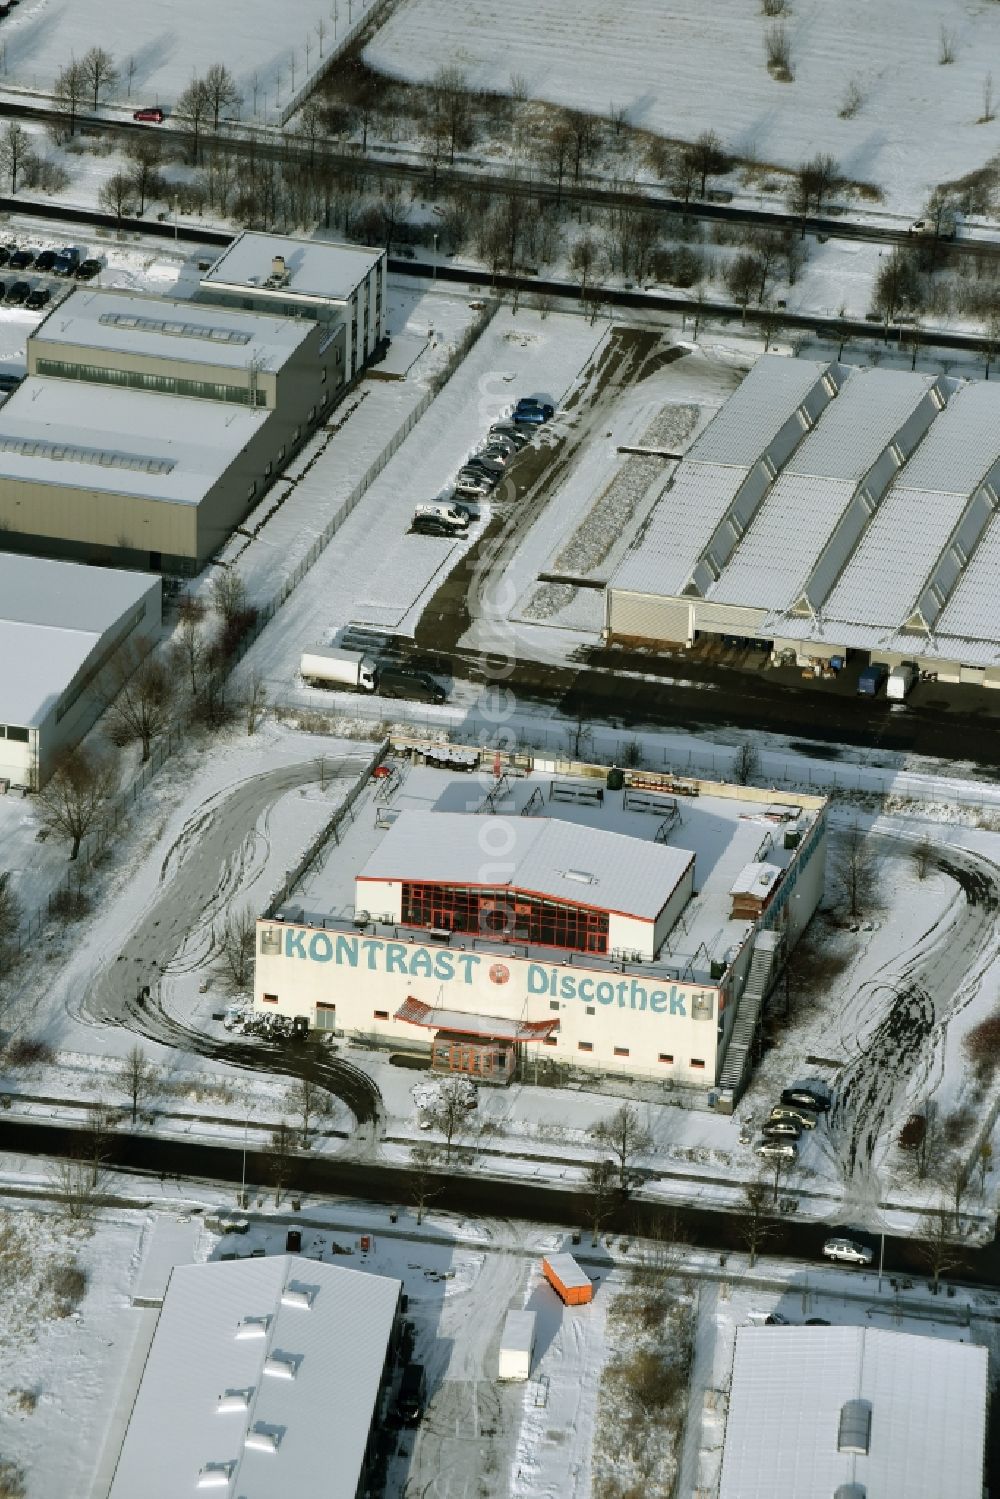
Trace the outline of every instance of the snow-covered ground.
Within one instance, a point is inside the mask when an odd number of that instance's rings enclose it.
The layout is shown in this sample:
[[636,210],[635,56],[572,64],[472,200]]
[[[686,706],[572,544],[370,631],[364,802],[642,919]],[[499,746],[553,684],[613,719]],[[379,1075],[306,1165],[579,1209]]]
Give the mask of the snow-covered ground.
[[[512,0],[499,9],[488,0],[471,0],[457,9],[450,0],[403,0],[364,52],[370,64],[396,76],[427,82],[443,64],[462,69],[470,87],[506,92],[515,80],[533,97],[602,114],[624,109],[630,124],[674,139],[691,140],[705,129],[716,129],[726,147],[741,155],[792,167],[819,152],[831,153],[848,176],[880,186],[889,204],[916,214],[932,186],[978,168],[1000,147],[1000,122],[981,124],[983,79],[1000,52],[1000,14],[993,5],[923,0],[847,0],[835,7],[818,0],[796,0],[783,24],[790,48],[793,82],[776,81],[765,68],[765,34],[774,23],[765,18],[758,0],[738,0],[714,6],[647,0],[610,8],[601,0],[579,0],[572,8]],[[941,27],[954,36],[955,61],[939,65]],[[857,110],[846,119],[841,112],[853,83],[861,99]]]
[[112,53],[119,75],[117,85],[103,92],[107,112],[157,104],[168,108],[197,75],[214,63],[223,63],[233,75],[242,100],[238,108],[225,107],[223,117],[275,119],[365,16],[375,0],[297,0],[290,9],[266,0],[241,0],[237,25],[230,7],[220,2],[206,7],[197,0],[172,0],[168,8],[146,0],[110,0],[101,8],[101,27],[97,33],[92,9],[60,0],[23,0],[2,23],[3,66],[0,81],[6,89],[50,95],[59,70],[99,43]]

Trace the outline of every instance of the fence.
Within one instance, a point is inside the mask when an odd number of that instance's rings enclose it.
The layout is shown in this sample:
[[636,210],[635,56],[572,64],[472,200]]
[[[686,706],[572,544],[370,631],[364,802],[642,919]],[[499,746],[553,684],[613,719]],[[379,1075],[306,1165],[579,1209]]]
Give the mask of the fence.
[[309,73],[301,87],[294,91],[288,104],[279,109],[279,123],[283,127],[312,94],[318,90],[329,72],[345,51],[372,19],[393,6],[394,0],[352,0],[362,10],[356,21],[350,21],[346,30],[334,39],[334,46],[332,51],[313,72]]
[[[439,389],[452,375],[489,326],[498,310],[500,303],[492,300],[456,345],[432,386],[428,389],[329,520],[308,551],[271,599],[258,608],[252,628],[244,635],[232,657],[229,668],[233,672],[266,627],[316,561],[432,403]],[[23,918],[15,941],[18,953],[38,935],[60,901],[82,889],[85,876],[97,853],[105,847],[140,794],[174,749],[183,741],[183,731],[178,725],[154,743],[149,761],[145,762],[130,785],[104,814],[99,827],[83,841],[76,861],[48,896],[45,904]]]

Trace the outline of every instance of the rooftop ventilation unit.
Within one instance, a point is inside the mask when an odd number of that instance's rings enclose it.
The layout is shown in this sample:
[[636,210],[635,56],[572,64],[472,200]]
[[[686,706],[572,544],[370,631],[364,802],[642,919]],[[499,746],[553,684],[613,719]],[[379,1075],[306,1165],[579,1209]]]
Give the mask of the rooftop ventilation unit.
[[229,1488],[230,1481],[234,1464],[230,1462],[208,1462],[200,1470],[197,1482],[197,1489],[202,1490]]
[[595,876],[590,872],[584,870],[574,869],[566,869],[564,876],[565,878],[583,884],[591,884],[596,883]]
[[839,1486],[835,1492],[834,1499],[866,1499],[866,1489],[863,1484],[856,1482],[849,1482]]
[[249,1409],[251,1392],[247,1390],[239,1390],[237,1391],[228,1391],[219,1397],[217,1405],[217,1412],[222,1414],[237,1413],[244,1413]]
[[271,271],[265,282],[266,287],[276,288],[288,285],[290,280],[290,275],[283,255],[275,255],[272,259]]
[[266,1337],[270,1320],[269,1316],[244,1316],[238,1325],[235,1336],[237,1340],[255,1339]]
[[289,1355],[275,1354],[266,1359],[263,1366],[263,1373],[267,1376],[288,1380],[294,1379],[296,1374],[296,1361]]
[[283,1291],[281,1297],[281,1304],[285,1306],[309,1310],[312,1304],[314,1293],[309,1290],[289,1286]]
[[277,1452],[279,1443],[278,1435],[271,1431],[255,1429],[246,1434],[244,1445],[245,1449],[273,1454]]
[[870,1449],[870,1439],[872,1407],[869,1401],[858,1399],[846,1401],[841,1409],[838,1436],[838,1451],[867,1456]]

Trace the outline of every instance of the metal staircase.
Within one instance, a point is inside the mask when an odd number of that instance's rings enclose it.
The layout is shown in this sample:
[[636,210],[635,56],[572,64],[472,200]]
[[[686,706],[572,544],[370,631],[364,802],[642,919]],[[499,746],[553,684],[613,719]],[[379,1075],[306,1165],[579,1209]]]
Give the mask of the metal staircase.
[[746,981],[740,998],[718,1082],[721,1107],[732,1110],[748,1081],[753,1051],[764,1003],[777,972],[783,938],[779,932],[762,930],[757,936]]

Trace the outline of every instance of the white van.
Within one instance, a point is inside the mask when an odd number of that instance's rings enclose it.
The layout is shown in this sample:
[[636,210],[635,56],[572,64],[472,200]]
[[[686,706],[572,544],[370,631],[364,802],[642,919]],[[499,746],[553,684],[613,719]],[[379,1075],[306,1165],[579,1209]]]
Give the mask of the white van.
[[887,696],[890,700],[902,701],[906,698],[917,679],[917,672],[915,667],[904,663],[892,670],[889,675],[886,688]]

